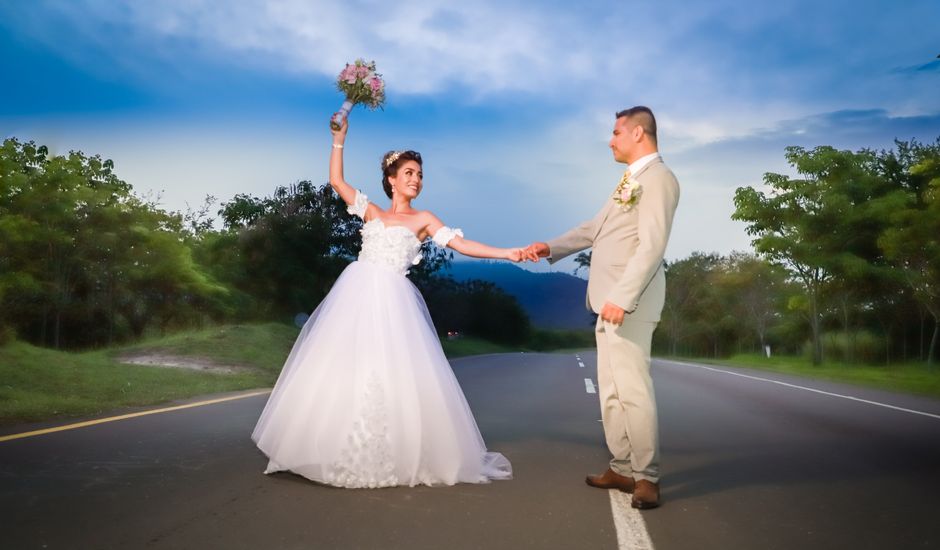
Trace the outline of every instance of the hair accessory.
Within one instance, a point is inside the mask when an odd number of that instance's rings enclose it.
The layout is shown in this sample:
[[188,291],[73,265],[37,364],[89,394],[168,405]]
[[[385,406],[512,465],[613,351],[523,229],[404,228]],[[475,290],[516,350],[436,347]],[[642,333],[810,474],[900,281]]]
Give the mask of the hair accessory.
[[403,152],[404,151],[395,151],[389,155],[385,162],[385,168],[387,168],[392,164],[397,161]]

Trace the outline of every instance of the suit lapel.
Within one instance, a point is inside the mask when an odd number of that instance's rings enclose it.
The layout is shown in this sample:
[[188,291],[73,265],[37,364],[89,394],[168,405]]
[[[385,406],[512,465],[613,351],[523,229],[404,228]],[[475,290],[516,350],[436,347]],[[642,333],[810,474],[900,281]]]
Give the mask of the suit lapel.
[[657,157],[649,162],[638,170],[637,172],[631,174],[632,178],[636,178],[642,174],[652,166],[658,163],[660,164],[663,162],[661,157]]
[[613,210],[615,206],[615,202],[609,198],[605,205],[604,209],[602,210],[602,214],[599,215],[599,222],[595,225],[594,232],[592,237],[592,241],[597,237],[601,230],[601,229]]

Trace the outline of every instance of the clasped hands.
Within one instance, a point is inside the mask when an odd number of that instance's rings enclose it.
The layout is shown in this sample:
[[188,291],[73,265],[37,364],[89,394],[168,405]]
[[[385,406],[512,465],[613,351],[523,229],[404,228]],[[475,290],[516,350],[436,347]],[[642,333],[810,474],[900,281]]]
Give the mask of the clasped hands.
[[[524,248],[519,248],[511,249],[508,259],[515,262],[528,261],[536,262],[550,255],[550,248],[545,242],[535,242]],[[615,325],[622,325],[626,312],[624,309],[610,302],[605,302],[599,315],[603,320]]]
[[507,259],[514,262],[519,262],[526,261],[537,262],[542,258],[550,256],[550,250],[547,244],[543,242],[536,242],[524,248],[511,248]]

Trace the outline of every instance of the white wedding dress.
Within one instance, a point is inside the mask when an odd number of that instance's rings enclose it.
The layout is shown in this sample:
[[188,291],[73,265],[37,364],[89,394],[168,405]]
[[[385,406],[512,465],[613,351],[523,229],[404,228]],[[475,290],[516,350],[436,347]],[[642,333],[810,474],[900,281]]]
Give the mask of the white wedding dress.
[[[467,402],[443,352],[422,296],[406,276],[408,268],[421,260],[419,239],[403,226],[386,226],[376,218],[362,226],[362,247],[358,260],[348,266],[305,324],[294,345],[251,437],[270,460],[265,472],[290,471],[320,483],[349,488],[372,488],[405,485],[452,485],[459,482],[483,483],[493,479],[511,479],[511,463],[502,454],[488,452]],[[444,227],[433,236],[441,247],[460,231]],[[348,210],[363,217],[368,203],[364,195],[357,192],[355,203]]]

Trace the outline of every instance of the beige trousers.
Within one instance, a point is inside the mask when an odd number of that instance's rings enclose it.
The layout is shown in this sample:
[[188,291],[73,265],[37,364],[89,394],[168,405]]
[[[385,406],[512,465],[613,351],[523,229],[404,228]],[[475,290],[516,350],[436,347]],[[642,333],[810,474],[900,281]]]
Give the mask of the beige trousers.
[[659,447],[656,405],[653,385],[650,373],[650,360],[652,335],[658,323],[630,321],[628,314],[621,326],[614,325],[599,318],[596,326],[598,383],[598,388],[603,426],[608,447],[613,456],[609,467],[618,474],[659,483]]

